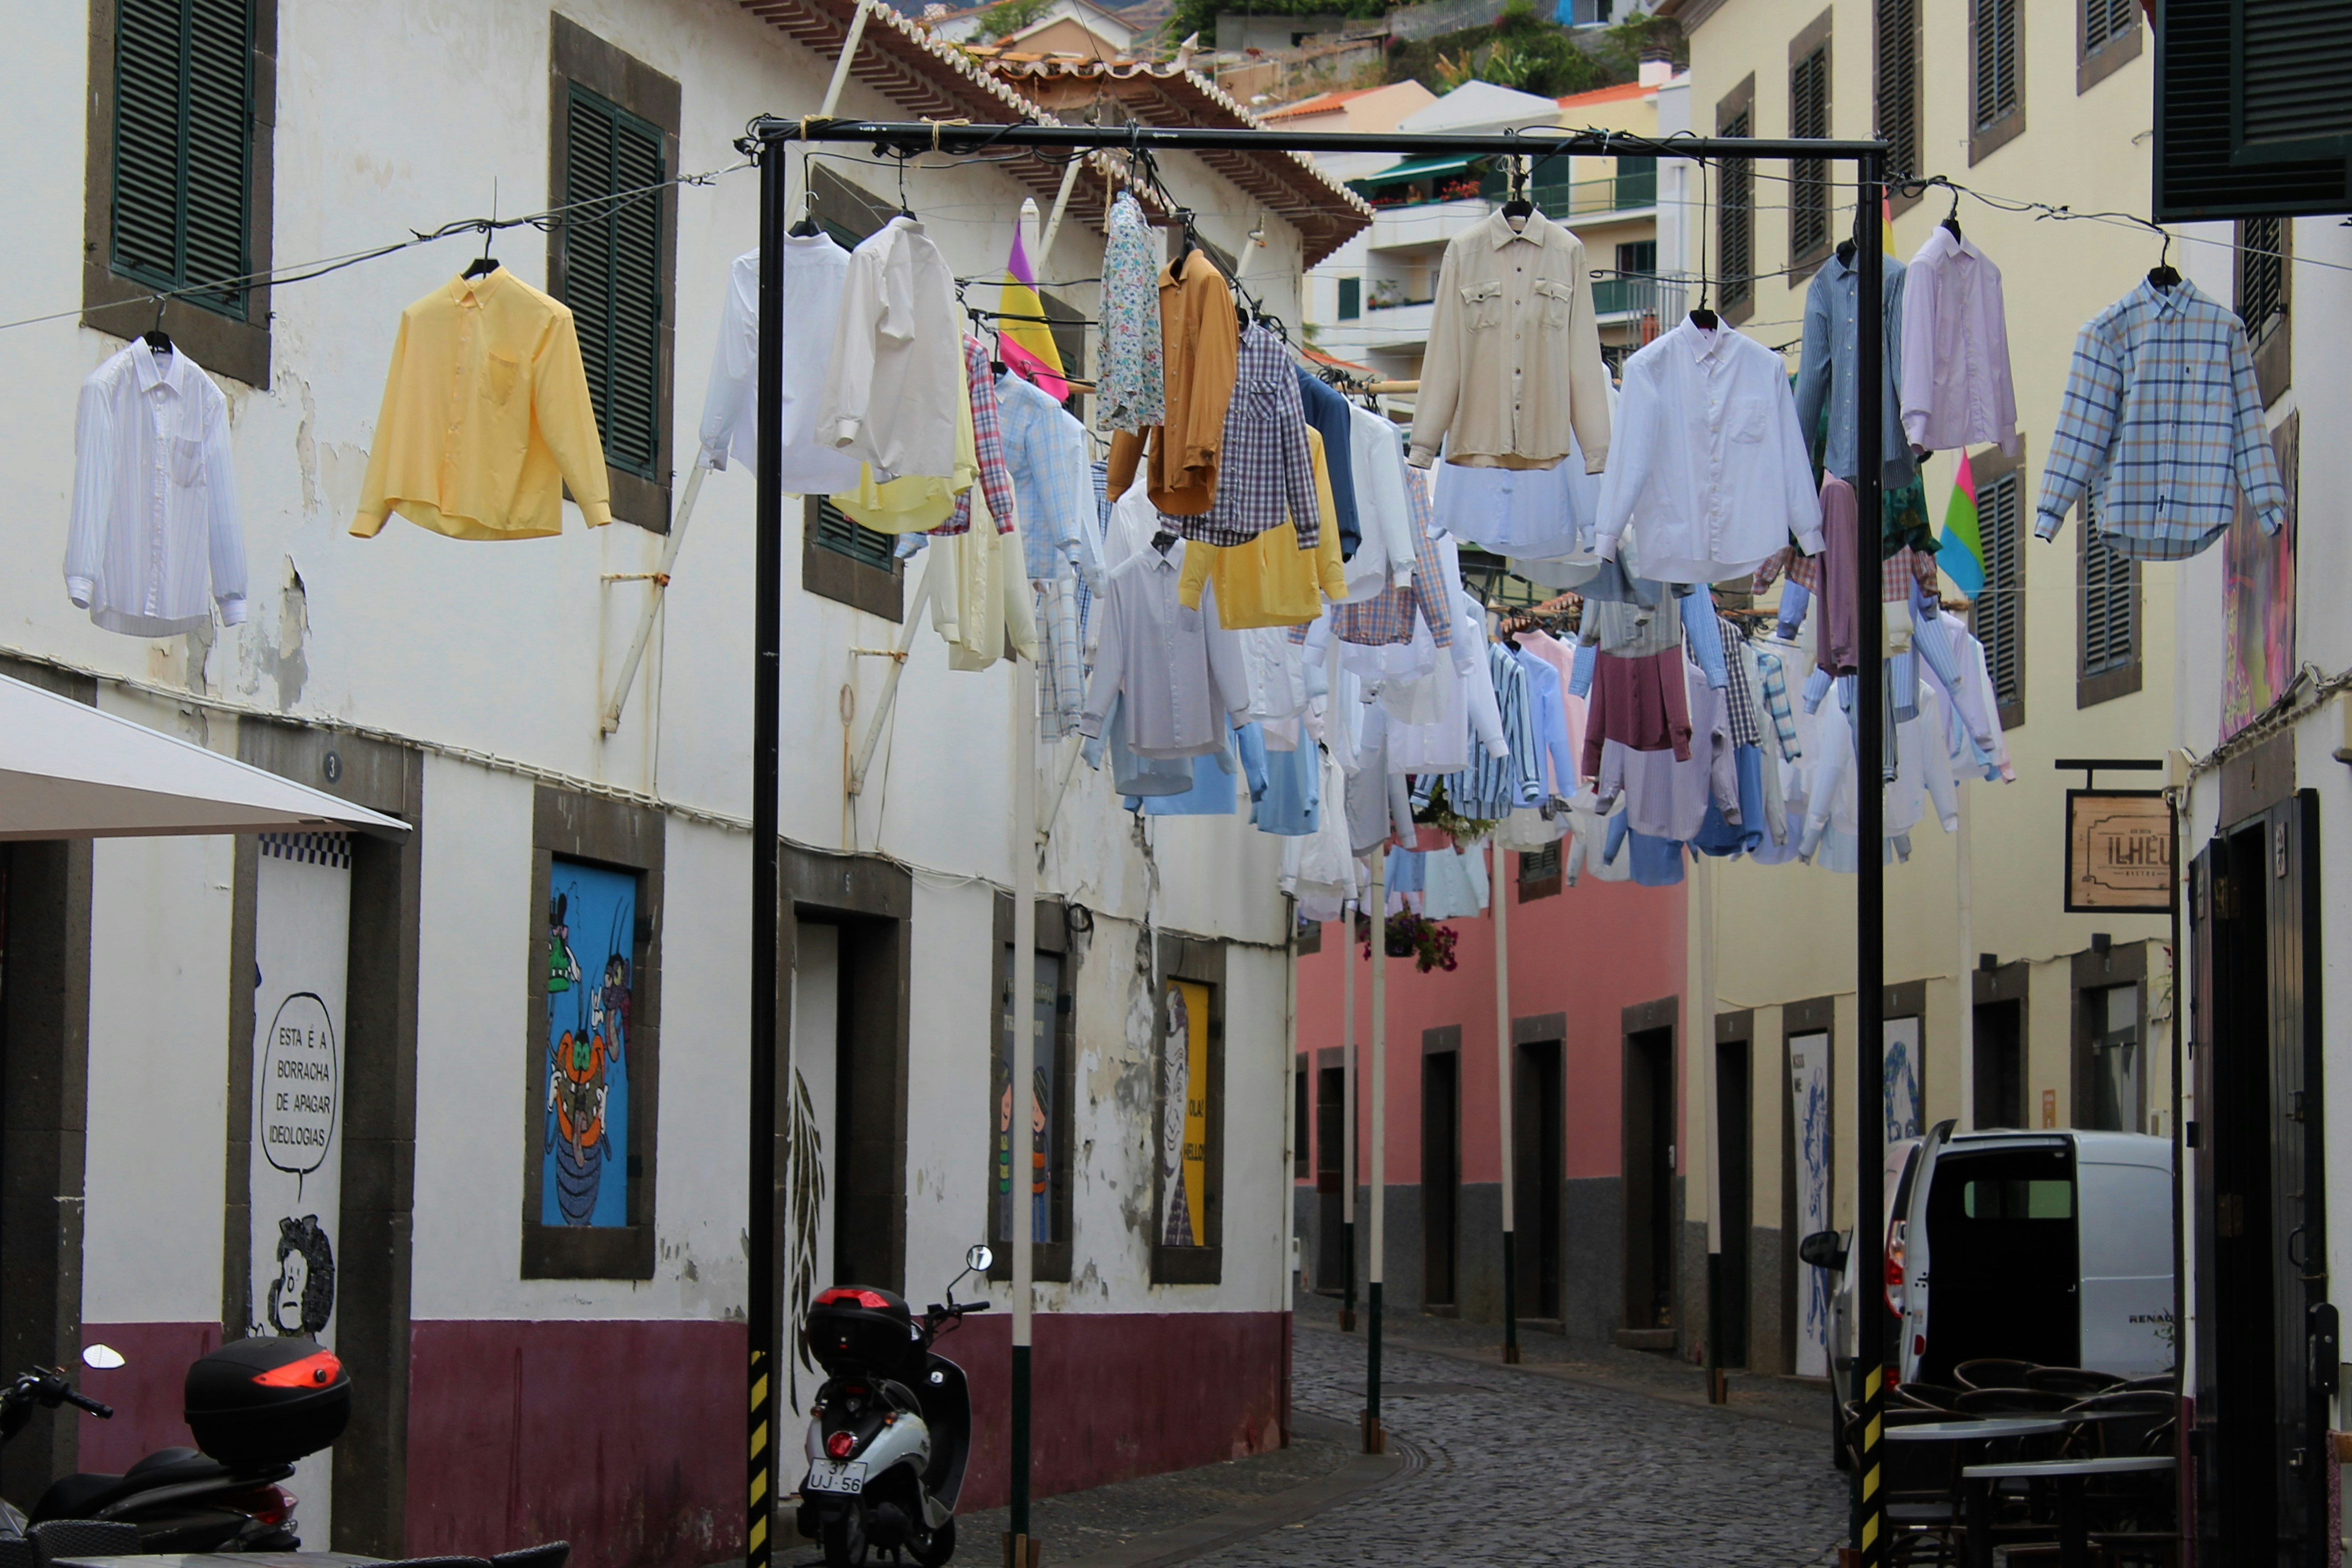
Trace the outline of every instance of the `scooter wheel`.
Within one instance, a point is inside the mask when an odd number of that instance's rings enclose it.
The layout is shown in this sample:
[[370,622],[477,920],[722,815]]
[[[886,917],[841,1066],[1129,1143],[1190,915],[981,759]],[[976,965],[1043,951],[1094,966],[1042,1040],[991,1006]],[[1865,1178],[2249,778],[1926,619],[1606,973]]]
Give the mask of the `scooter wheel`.
[[951,1517],[936,1530],[910,1543],[909,1552],[922,1568],[939,1568],[949,1562],[953,1553],[956,1542],[955,1521]]
[[843,1510],[823,1525],[821,1542],[826,1568],[862,1568],[867,1560],[868,1547],[861,1511],[854,1507]]

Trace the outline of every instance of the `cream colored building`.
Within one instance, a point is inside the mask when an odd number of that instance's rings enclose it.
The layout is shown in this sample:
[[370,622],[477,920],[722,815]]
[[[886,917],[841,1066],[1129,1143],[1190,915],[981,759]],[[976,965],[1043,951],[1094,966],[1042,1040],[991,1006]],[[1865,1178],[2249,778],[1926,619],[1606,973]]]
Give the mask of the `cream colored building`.
[[[2033,507],[2078,326],[2138,284],[2158,258],[2156,239],[2124,224],[2044,221],[1961,198],[1963,231],[2001,268],[2023,455],[2013,462],[1990,447],[1970,455],[1997,580],[1974,609],[1978,627],[2015,671],[2002,696],[2014,782],[1964,784],[1960,837],[1921,823],[1908,861],[1886,868],[1885,973],[1890,1031],[1914,1017],[1924,1035],[1923,1124],[2095,1126],[2167,1133],[2172,994],[2164,915],[2063,912],[2065,793],[2085,783],[2058,759],[2161,760],[2174,734],[2177,566],[2094,562],[2121,592],[2085,595],[2083,518],[2075,514],[2050,544],[2032,539]],[[1664,0],[1691,42],[1689,126],[1697,134],[1866,136],[1880,129],[1916,169],[2004,199],[2145,213],[2150,191],[2153,54],[2136,5],[2114,38],[2085,40],[2077,3],[1987,9],[1958,0]],[[1709,865],[1715,899],[1692,898],[1692,995],[1697,996],[1711,934],[1718,1053],[1684,1053],[1684,1352],[1703,1347],[1706,1202],[1718,1148],[1747,1151],[1725,1227],[1727,1265],[1738,1262],[1746,1342],[1732,1356],[1759,1370],[1789,1370],[1798,1344],[1790,1041],[1826,1029],[1833,1065],[1832,1214],[1839,1228],[1853,1224],[1856,1108],[1855,879],[1801,865],[1765,868],[1745,861]],[[1724,212],[1725,172],[1683,170],[1704,216],[1680,227],[1682,268],[1753,279],[1716,285],[1714,300],[1739,330],[1796,359],[1810,275],[1854,223],[1852,166],[1831,164],[1826,204],[1800,202],[1786,163],[1758,162],[1747,211]],[[1948,192],[1895,204],[1894,254],[1907,261],[1953,205]],[[1947,452],[1925,463],[1927,510],[1939,533],[1958,461]],[[1901,79],[1879,92],[1880,17],[1908,16],[1915,36],[1885,51]],[[1701,1068],[1720,1064],[1728,1092],[1710,1137]],[[2162,774],[2105,772],[2100,788],[2158,788]],[[1979,17],[2007,15],[2019,31],[1979,47]],[[2014,68],[1979,84],[1970,64],[1988,52]]]

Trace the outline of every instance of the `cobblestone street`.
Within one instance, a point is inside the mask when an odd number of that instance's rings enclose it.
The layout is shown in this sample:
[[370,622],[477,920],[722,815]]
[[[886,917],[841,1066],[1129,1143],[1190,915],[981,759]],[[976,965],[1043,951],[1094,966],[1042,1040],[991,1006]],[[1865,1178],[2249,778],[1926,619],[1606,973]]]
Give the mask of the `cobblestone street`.
[[[1394,1345],[1384,1350],[1385,1424],[1420,1468],[1319,1514],[1193,1560],[1218,1568],[1311,1568],[1323,1564],[1503,1564],[1780,1565],[1791,1568],[1831,1561],[1846,1528],[1846,1489],[1816,1430]],[[1300,1410],[1352,1422],[1362,1400],[1363,1341],[1301,1321],[1295,1339],[1295,1403]]]

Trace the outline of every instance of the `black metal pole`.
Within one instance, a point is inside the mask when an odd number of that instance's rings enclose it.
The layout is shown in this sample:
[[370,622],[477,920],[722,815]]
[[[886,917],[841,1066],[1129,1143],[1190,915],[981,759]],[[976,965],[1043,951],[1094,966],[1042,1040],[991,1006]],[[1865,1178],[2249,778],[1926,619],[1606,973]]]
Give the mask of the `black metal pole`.
[[1872,152],[1858,161],[1858,331],[1853,385],[1857,437],[1855,494],[1857,511],[1856,629],[1859,660],[1854,712],[1857,750],[1857,1178],[1855,1209],[1857,1353],[1853,1370],[1861,1394],[1864,1439],[1854,1469],[1853,1542],[1866,1568],[1885,1561],[1885,1496],[1877,1440],[1887,1387],[1884,1262],[1884,790],[1885,688],[1881,571],[1885,382],[1882,227],[1883,153]]
[[782,374],[782,310],[787,159],[782,144],[770,141],[761,151],[761,259],[758,321],[757,471],[752,744],[751,964],[747,1331],[750,1350],[748,1402],[749,1488],[745,1532],[746,1568],[767,1568],[771,1560],[776,1438],[772,1363],[777,1352],[776,1135],[781,644],[782,502],[781,489]]

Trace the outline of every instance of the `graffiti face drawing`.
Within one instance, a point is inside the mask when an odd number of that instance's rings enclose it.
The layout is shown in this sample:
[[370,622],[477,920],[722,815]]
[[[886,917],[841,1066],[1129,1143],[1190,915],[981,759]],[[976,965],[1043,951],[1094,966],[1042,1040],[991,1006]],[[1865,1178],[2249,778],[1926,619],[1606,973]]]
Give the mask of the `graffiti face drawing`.
[[280,1336],[315,1338],[331,1321],[334,1300],[335,1269],[331,1246],[316,1215],[281,1218],[276,1254],[279,1273],[270,1288],[267,1313],[271,1329]]

